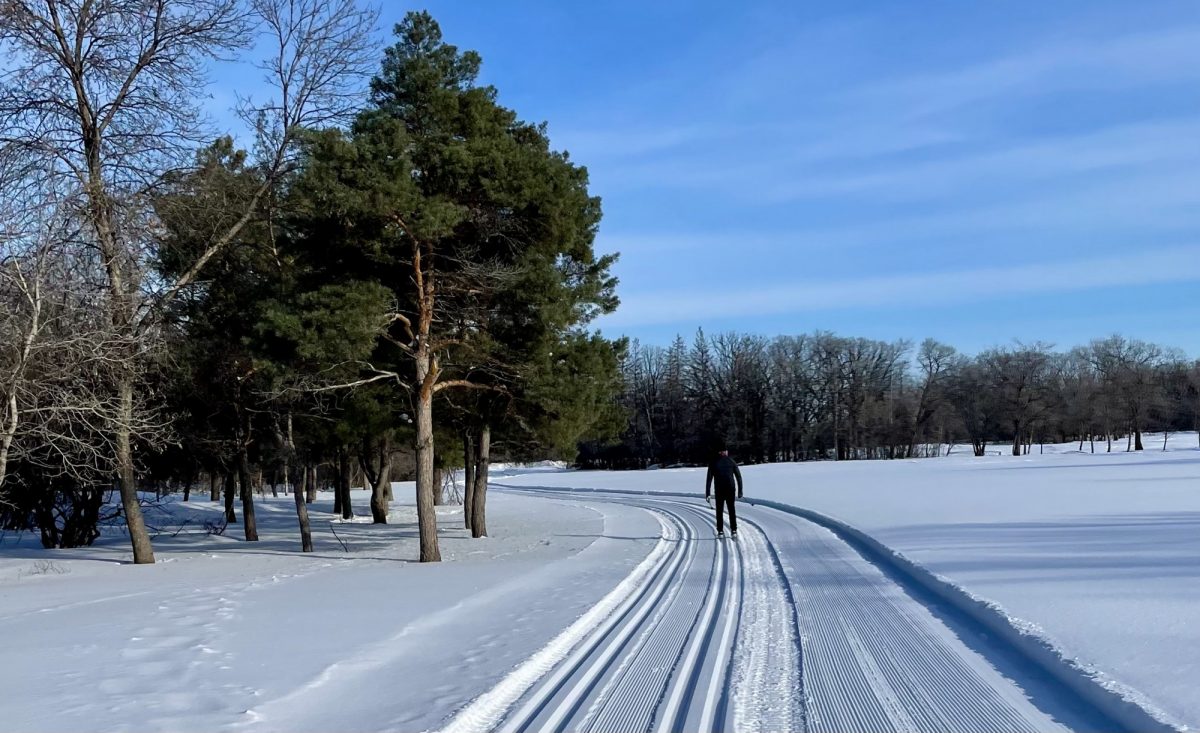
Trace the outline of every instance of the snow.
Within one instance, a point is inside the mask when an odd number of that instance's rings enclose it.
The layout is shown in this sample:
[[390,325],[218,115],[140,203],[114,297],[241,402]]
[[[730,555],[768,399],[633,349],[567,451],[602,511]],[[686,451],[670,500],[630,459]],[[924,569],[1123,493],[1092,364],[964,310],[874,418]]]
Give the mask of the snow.
[[[681,720],[686,728],[728,719],[744,730],[847,725],[935,727],[938,719],[910,696],[927,696],[946,715],[985,703],[1008,711],[1015,730],[1053,708],[1026,669],[1008,669],[902,590],[827,529],[763,507],[747,508],[739,543],[715,544],[708,510],[702,503],[704,469],[681,468],[636,472],[577,472],[550,465],[500,467],[492,472],[488,539],[470,539],[457,507],[439,507],[444,563],[419,565],[411,484],[396,484],[398,501],[387,527],[368,523],[368,492],[354,491],[357,521],[334,519],[328,494],[312,506],[316,553],[300,554],[291,496],[258,501],[261,542],[244,543],[235,525],[223,537],[205,533],[204,521],[219,518],[221,508],[204,497],[151,510],[158,564],[133,567],[126,538],[111,531],[92,549],[45,551],[29,534],[0,536],[0,695],[7,729],[34,731],[369,730],[481,730],[512,724],[532,699],[546,704],[538,715],[612,729],[622,721]],[[1200,675],[1200,457],[1195,434],[1180,434],[1141,453],[1079,453],[1076,445],[1048,446],[1046,455],[972,457],[960,450],[946,459],[745,466],[746,495],[811,509],[857,529],[1011,617],[1116,690],[1180,726],[1200,727]],[[641,493],[622,502],[583,492],[505,490],[505,486],[611,489]],[[957,701],[940,679],[948,671],[977,690]],[[701,692],[678,700],[681,676],[672,659]],[[664,686],[659,711],[645,694],[650,679]],[[741,620],[708,589],[723,586]],[[713,642],[701,651],[689,615]],[[714,694],[723,668],[729,668],[728,690]],[[801,686],[809,719],[799,718]]]
[[[1045,447],[1047,453],[1018,457],[998,455],[976,458],[959,449],[950,457],[896,461],[829,462],[743,466],[747,495],[812,509],[857,528],[974,595],[996,603],[1019,624],[1039,634],[1069,658],[1094,671],[1101,681],[1178,725],[1200,728],[1200,697],[1194,691],[1200,675],[1200,456],[1195,433],[1171,435],[1163,453],[1161,436],[1147,436],[1144,452],[1101,453],[1077,452],[1078,444]],[[534,472],[505,480],[510,484],[702,494],[705,475],[703,467],[635,472]]]
[[667,524],[660,519],[663,540],[659,541],[643,561],[608,594],[544,647],[518,667],[487,693],[478,697],[455,717],[443,730],[447,733],[482,733],[495,729],[509,709],[537,682],[560,662],[598,625],[614,614],[616,608],[630,600],[634,593],[656,567],[667,560],[669,532]]
[[[489,499],[490,538],[473,540],[461,529],[461,510],[441,508],[443,564],[433,566],[416,563],[415,509],[410,502],[398,505],[387,527],[355,522],[335,525],[351,552],[344,552],[330,531],[331,496],[324,495],[312,506],[316,553],[301,555],[291,496],[259,501],[260,543],[203,534],[203,519],[219,515],[219,507],[205,500],[172,505],[154,521],[168,530],[156,539],[157,565],[130,566],[127,541],[116,535],[88,549],[45,551],[30,537],[6,536],[0,550],[0,687],[5,729],[31,731],[203,731],[234,727],[247,730],[423,730],[435,728],[457,709],[493,685],[597,603],[647,557],[661,528],[642,510],[614,505],[595,506],[497,494]],[[367,514],[368,493],[355,491],[356,512]],[[192,520],[177,537],[168,537],[186,516]],[[396,484],[397,497],[411,496],[411,485]],[[608,538],[616,530],[634,540]]]

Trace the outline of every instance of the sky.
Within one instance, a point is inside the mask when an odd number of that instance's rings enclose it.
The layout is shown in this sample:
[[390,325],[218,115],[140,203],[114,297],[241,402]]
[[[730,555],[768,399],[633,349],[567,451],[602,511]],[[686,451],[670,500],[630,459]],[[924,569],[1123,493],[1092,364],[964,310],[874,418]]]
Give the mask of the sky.
[[420,6],[384,3],[381,41],[405,11],[425,7],[439,20],[447,41],[483,55],[482,81],[497,86],[501,101],[529,121],[547,121],[553,144],[589,170],[592,189],[605,209],[596,249],[618,253],[620,309],[595,324],[607,335],[627,335],[652,344],[667,344],[677,335],[731,331],[776,335],[824,330],[885,340],[936,338],[970,352],[1015,341],[1044,341],[1065,348],[1116,332],[1200,353],[1200,8],[1196,2],[738,2],[433,2]]

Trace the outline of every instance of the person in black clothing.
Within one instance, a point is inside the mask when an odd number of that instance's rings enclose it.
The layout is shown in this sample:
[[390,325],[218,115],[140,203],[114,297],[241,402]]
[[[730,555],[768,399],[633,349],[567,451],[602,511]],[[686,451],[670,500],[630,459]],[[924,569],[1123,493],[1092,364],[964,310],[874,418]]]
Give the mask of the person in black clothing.
[[718,537],[723,537],[723,505],[727,505],[732,535],[736,538],[737,528],[735,506],[735,490],[737,500],[743,497],[743,482],[739,467],[730,457],[727,450],[722,449],[713,463],[709,465],[706,481],[705,495],[706,501],[710,501],[713,483],[716,487],[716,502],[715,506]]

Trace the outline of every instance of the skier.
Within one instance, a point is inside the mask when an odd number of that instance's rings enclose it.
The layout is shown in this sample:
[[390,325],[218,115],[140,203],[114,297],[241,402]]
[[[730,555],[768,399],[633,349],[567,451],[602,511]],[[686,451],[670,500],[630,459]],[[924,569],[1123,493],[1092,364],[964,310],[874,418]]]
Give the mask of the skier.
[[727,449],[722,448],[718,452],[718,456],[709,466],[706,479],[705,498],[711,504],[711,489],[715,480],[716,488],[716,508],[717,538],[724,538],[723,523],[723,503],[728,509],[732,537],[736,539],[737,531],[735,504],[735,489],[737,500],[743,497],[743,481],[738,465],[730,457]]

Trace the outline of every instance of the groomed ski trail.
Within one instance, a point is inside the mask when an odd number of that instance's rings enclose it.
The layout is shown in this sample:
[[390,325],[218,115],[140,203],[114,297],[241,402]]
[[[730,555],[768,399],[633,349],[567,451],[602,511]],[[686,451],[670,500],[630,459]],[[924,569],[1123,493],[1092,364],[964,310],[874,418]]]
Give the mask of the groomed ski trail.
[[[740,539],[717,539],[711,510],[675,500],[614,498],[664,516],[670,527],[663,540],[672,546],[669,557],[658,562],[629,597],[619,605],[507,712],[497,729],[505,731],[653,731],[657,733],[702,730],[800,730],[803,726],[798,635],[787,591],[766,537],[750,522],[742,523]],[[496,691],[514,688],[513,679],[527,677],[527,665],[523,665],[454,717],[443,730],[459,732],[487,730],[490,716],[476,715],[481,700],[496,700]],[[761,686],[771,692],[771,715],[757,725]]]
[[[697,499],[599,491],[507,486],[504,490],[591,502],[617,502],[657,513],[670,528],[662,540],[671,547],[632,592],[506,711],[497,729],[508,731],[846,731],[1012,731],[1111,730],[1112,721],[1085,703],[1057,698],[1056,687],[993,639],[980,638],[872,564],[832,531],[790,513],[738,504],[740,539],[716,539],[712,511]],[[444,730],[472,730],[460,713]]]

